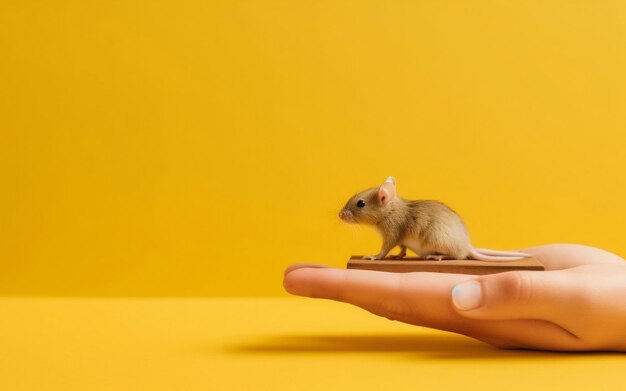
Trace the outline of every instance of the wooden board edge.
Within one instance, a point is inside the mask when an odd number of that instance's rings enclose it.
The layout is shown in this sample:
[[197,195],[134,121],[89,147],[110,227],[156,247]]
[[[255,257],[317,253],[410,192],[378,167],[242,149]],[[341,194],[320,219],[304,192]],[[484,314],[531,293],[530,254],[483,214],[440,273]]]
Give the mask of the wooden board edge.
[[432,272],[481,275],[497,273],[518,270],[541,271],[545,270],[544,265],[534,258],[526,258],[522,260],[506,262],[490,262],[471,260],[428,261],[415,259],[401,260],[388,259],[371,261],[372,260],[363,260],[361,256],[352,256],[347,265],[347,269],[355,269],[403,273],[410,272]]

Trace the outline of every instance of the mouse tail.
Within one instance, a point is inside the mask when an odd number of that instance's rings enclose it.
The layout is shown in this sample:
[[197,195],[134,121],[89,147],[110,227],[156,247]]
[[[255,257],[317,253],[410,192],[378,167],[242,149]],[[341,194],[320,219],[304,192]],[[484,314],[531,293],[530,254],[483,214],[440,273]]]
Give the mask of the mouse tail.
[[510,251],[494,250],[489,249],[475,248],[476,251],[484,255],[496,256],[513,257],[530,257],[530,255],[526,253],[514,251]]
[[[510,256],[502,255],[498,256],[494,255],[487,255],[481,252],[476,249],[472,248],[469,252],[469,258],[481,261],[493,261],[500,262],[515,261],[523,259],[529,257],[529,255],[522,253],[513,253],[514,254],[520,254],[519,256],[517,255]],[[505,253],[512,254],[502,251],[504,252],[498,252],[501,254]],[[495,252],[495,250],[489,250]]]

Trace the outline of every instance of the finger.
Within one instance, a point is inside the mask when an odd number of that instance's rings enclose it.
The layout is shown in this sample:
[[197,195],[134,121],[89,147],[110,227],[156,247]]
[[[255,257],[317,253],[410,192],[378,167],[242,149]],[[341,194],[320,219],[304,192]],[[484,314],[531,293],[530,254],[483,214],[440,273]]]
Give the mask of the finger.
[[572,304],[578,295],[574,280],[578,277],[567,271],[547,271],[543,272],[529,271],[513,271],[502,273],[476,277],[455,286],[452,290],[452,301],[459,314],[467,318],[496,320],[515,319],[545,319],[559,324],[571,318],[576,309]]
[[293,264],[286,268],[284,272],[284,276],[288,274],[292,271],[303,268],[327,268],[328,266],[320,264],[308,263],[300,263],[296,264]]
[[520,250],[520,251],[532,255],[541,262],[545,266],[546,270],[559,270],[589,264],[603,263],[620,264],[624,264],[624,259],[610,252],[597,248],[576,244],[549,244]]
[[451,317],[460,318],[451,307],[450,300],[450,290],[457,283],[467,279],[466,275],[439,273],[394,273],[360,270],[352,270],[328,268],[316,269],[301,268],[292,271],[285,276],[284,283],[285,289],[292,294],[309,297],[331,299],[357,305],[375,314],[399,320],[409,320],[413,321],[416,316],[430,321],[443,323],[449,321]]
[[470,336],[498,346],[561,349],[571,343],[571,335],[560,327],[547,321],[530,319],[496,320],[468,319],[457,312],[452,305],[451,295],[452,287],[469,279],[467,275],[439,273],[390,273],[360,270],[350,270],[326,268],[322,269],[313,269],[301,268],[293,271],[285,276],[284,285],[288,292],[302,296],[337,300],[356,305],[377,315],[417,325],[455,332]]

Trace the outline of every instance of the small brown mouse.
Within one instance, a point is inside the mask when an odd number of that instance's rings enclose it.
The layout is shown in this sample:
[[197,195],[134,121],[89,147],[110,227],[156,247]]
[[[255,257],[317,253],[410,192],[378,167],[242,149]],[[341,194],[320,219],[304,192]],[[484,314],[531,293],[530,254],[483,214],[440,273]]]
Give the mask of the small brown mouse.
[[383,239],[383,245],[378,255],[365,257],[369,259],[383,259],[395,246],[400,246],[401,252],[391,258],[399,259],[405,257],[407,248],[426,259],[472,259],[484,261],[511,261],[531,256],[524,253],[473,248],[465,224],[457,213],[441,202],[432,200],[406,200],[396,195],[395,178],[389,177],[379,188],[371,188],[358,193],[351,197],[338,215],[344,222],[373,225],[377,228]]

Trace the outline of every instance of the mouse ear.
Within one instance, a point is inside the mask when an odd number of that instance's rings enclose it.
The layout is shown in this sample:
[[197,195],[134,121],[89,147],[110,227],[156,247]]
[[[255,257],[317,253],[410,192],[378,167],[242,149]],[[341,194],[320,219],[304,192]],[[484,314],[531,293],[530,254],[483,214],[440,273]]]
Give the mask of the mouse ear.
[[378,200],[381,206],[385,206],[388,202],[396,196],[396,191],[395,180],[393,177],[389,177],[378,189]]

